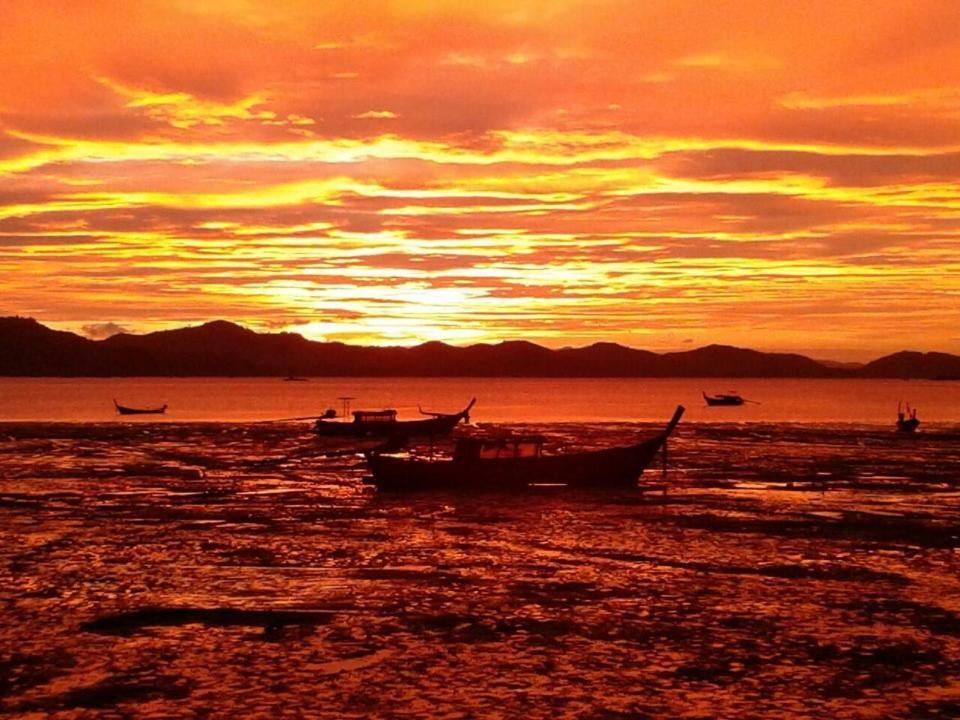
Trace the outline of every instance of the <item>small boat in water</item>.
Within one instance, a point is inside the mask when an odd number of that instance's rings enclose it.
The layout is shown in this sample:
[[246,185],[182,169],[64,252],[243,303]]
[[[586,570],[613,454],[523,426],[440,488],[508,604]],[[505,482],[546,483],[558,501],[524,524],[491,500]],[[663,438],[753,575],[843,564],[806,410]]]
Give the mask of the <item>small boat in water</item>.
[[704,392],[701,392],[705,401],[708,406],[738,406],[743,405],[745,401],[743,397],[732,391],[724,394],[708,395]]
[[291,374],[283,378],[283,381],[288,382],[307,382],[309,378],[297,376]]
[[396,419],[397,410],[389,409],[374,411],[357,410],[352,413],[353,421],[336,420],[336,413],[330,410],[316,420],[315,429],[320,436],[405,438],[414,437],[438,437],[450,433],[456,425],[462,421],[469,422],[469,412],[475,403],[475,397],[464,409],[456,413],[439,413],[421,412],[430,418],[418,420],[400,421]]
[[162,406],[153,408],[136,408],[120,405],[114,398],[113,402],[119,415],[132,415],[165,414],[168,404],[163,404]]
[[906,414],[900,402],[898,405],[898,418],[896,424],[897,430],[900,432],[910,433],[915,432],[921,421],[916,417],[917,413],[917,408],[911,409],[908,403],[906,406]]
[[544,437],[535,436],[465,437],[457,439],[452,457],[422,457],[399,455],[375,451],[368,452],[366,458],[373,476],[367,481],[383,491],[406,492],[429,491],[479,492],[524,490],[541,486],[558,486],[576,489],[633,488],[658,451],[663,448],[684,412],[684,407],[678,406],[672,418],[662,432],[631,445],[598,450],[553,455],[543,454]]

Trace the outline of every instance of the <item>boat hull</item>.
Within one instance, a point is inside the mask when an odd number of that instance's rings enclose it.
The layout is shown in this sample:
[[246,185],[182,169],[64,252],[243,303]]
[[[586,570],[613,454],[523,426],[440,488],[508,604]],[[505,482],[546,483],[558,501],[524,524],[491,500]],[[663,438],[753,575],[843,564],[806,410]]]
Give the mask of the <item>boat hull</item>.
[[911,433],[916,431],[920,423],[919,419],[913,418],[902,420],[897,420],[897,431],[905,433]]
[[635,445],[590,452],[551,456],[494,459],[470,462],[417,460],[372,453],[367,458],[372,474],[372,483],[380,490],[388,492],[449,491],[460,492],[491,492],[518,491],[541,486],[559,486],[573,489],[632,488],[666,441],[666,436],[661,435]]
[[352,422],[320,421],[316,422],[316,432],[322,436],[349,437],[388,437],[435,436],[447,434],[460,422],[460,417],[454,418],[438,418],[426,420],[383,422]]
[[114,400],[115,408],[120,415],[146,415],[165,414],[167,407],[166,405],[154,408],[133,408],[120,405]]

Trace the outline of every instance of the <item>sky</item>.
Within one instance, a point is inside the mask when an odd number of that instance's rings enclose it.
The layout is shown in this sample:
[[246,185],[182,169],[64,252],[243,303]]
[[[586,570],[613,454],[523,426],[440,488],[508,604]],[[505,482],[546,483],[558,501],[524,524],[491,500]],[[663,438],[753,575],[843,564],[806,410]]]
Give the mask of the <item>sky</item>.
[[0,1],[0,314],[29,316],[55,327],[101,337],[120,331],[144,332],[225,318],[259,330],[299,332],[313,339],[367,344],[470,343],[522,339],[556,347],[607,341],[660,351],[721,343],[855,361],[902,349],[960,351],[960,2],[843,0],[678,2],[661,0],[418,2],[244,0]]

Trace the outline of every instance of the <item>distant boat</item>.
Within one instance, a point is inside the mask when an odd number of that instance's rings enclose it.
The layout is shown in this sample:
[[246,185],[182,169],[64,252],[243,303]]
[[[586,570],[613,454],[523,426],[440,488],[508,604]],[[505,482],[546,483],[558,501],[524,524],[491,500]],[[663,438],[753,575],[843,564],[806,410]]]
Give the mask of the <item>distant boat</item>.
[[708,396],[704,391],[702,394],[705,401],[708,406],[738,406],[742,405],[746,402],[742,396],[732,391],[725,394],[719,394]]
[[558,486],[576,489],[631,488],[665,443],[684,413],[684,407],[678,406],[671,420],[660,433],[631,445],[600,450],[552,455],[543,454],[544,438],[540,436],[472,437],[458,438],[452,457],[425,457],[405,456],[374,451],[368,452],[366,458],[373,476],[366,481],[384,491],[405,492],[428,491],[517,491],[539,486]]
[[114,398],[113,402],[119,415],[135,415],[158,414],[165,414],[168,404],[163,404],[162,406],[154,408],[136,408],[120,405]]
[[283,379],[283,381],[288,382],[304,382],[308,381],[308,378],[297,376],[291,374]]
[[335,420],[336,412],[329,410],[316,420],[315,429],[320,436],[405,438],[417,436],[422,437],[437,437],[450,433],[456,425],[462,421],[469,422],[469,412],[475,403],[475,397],[464,409],[457,413],[433,413],[420,411],[425,415],[430,415],[428,419],[405,421],[397,421],[396,410],[390,409],[375,411],[353,411],[353,421]]
[[906,414],[900,403],[898,403],[898,418],[896,424],[897,430],[900,432],[910,433],[915,432],[921,421],[916,417],[917,411],[915,408],[911,409],[908,403],[906,406]]

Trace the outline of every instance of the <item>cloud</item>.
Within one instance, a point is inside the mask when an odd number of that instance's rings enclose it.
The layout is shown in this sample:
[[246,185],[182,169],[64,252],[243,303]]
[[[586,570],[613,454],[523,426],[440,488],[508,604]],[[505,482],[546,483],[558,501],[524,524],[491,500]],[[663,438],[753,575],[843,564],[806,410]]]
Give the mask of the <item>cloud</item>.
[[833,108],[877,108],[910,106],[914,108],[923,107],[928,110],[937,108],[954,111],[960,110],[960,88],[956,87],[909,90],[901,93],[869,93],[835,96],[814,96],[804,92],[796,92],[785,95],[778,100],[782,107],[793,110],[817,110]]
[[697,54],[676,59],[675,64],[682,67],[699,68],[716,68],[725,65],[728,61],[723,55],[716,53]]
[[87,324],[82,326],[82,330],[85,335],[91,339],[96,340],[100,340],[108,338],[121,333],[129,333],[130,331],[127,327],[113,322]]
[[91,0],[64,13],[61,2],[11,3],[4,17],[5,68],[0,78],[0,288],[10,309],[67,325],[158,328],[217,316],[365,342],[526,337],[561,345],[596,339],[672,343],[682,338],[774,347],[837,348],[839,335],[866,353],[894,345],[906,325],[918,345],[960,350],[946,328],[960,323],[957,246],[960,235],[960,97],[956,88],[960,7],[880,4],[866,14],[844,1],[806,7],[751,0],[721,4],[495,0],[483,4],[345,2],[215,3]]
[[361,113],[352,115],[353,118],[358,119],[395,119],[400,116],[393,112],[388,110],[369,110]]

